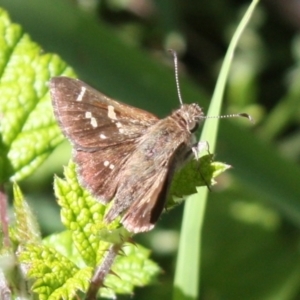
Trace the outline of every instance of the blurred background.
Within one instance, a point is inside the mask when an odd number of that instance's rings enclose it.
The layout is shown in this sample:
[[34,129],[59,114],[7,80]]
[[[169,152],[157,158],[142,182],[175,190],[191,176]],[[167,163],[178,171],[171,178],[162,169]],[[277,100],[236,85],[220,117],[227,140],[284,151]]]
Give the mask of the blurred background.
[[[296,0],[265,0],[260,3],[249,25],[244,33],[237,49],[227,87],[223,109],[223,113],[247,112],[255,119],[255,125],[243,119],[229,119],[221,121],[215,159],[232,165],[233,169],[221,176],[210,194],[205,218],[201,277],[201,299],[209,300],[230,299],[300,299],[300,273],[299,240],[300,216],[300,129],[300,65],[300,2]],[[30,36],[47,52],[57,53],[73,67],[80,78],[110,96],[130,104],[143,108],[163,117],[179,106],[174,77],[174,68],[172,58],[166,50],[171,48],[177,51],[180,60],[179,71],[184,102],[198,102],[206,112],[216,82],[221,64],[233,32],[250,2],[239,0],[170,1],[166,0],[0,0],[0,6],[8,11],[13,22],[19,23]],[[152,257],[161,267],[163,272],[154,285],[145,288],[137,289],[134,296],[119,297],[122,299],[171,299],[176,255],[183,205],[165,214],[152,232],[136,236],[136,240],[152,250]],[[30,178],[21,183],[21,188],[37,215],[45,236],[63,229],[53,192],[52,183],[54,174],[62,175],[62,165],[67,163],[70,156],[70,145],[65,141]]]

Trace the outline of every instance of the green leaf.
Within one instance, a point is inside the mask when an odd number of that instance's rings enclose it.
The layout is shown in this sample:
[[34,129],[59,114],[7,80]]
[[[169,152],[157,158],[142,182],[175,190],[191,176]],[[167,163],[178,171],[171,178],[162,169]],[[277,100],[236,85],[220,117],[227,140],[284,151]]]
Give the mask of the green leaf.
[[53,234],[43,239],[43,244],[48,247],[52,247],[53,248],[62,255],[66,257],[73,262],[76,266],[81,267],[85,267],[85,263],[82,257],[76,247],[72,239],[72,233],[69,229],[65,231],[55,234]]
[[[78,181],[74,163],[70,162],[68,166],[64,169],[65,181],[57,177],[56,176],[54,184],[55,193],[58,199],[58,202],[61,207],[61,216],[63,224],[72,232],[72,238],[76,247],[88,265],[95,265],[99,262],[103,255],[103,251],[106,251],[109,245],[107,242],[100,241],[98,232],[103,228],[107,228],[107,224],[103,223],[103,218],[106,208],[106,207],[94,199],[92,197],[86,190],[81,187]],[[109,229],[113,229],[116,228],[115,222],[109,225]]]
[[0,182],[6,182],[8,179],[19,180],[31,174],[48,156],[52,151],[63,139],[54,119],[48,92],[48,87],[47,82],[52,76],[61,75],[75,76],[73,72],[57,55],[49,54],[43,54],[41,49],[36,43],[32,42],[28,34],[24,33],[20,26],[11,22],[7,14],[4,10],[0,9],[0,91],[1,97],[0,101],[1,121],[1,125],[0,132],[1,136],[0,153]]
[[[111,243],[116,243],[123,244],[123,239],[129,236],[129,233],[121,227],[118,220],[107,225],[103,220],[104,215],[109,206],[104,206],[93,198],[79,183],[77,177],[75,164],[71,161],[64,171],[65,179],[55,178],[54,186],[59,205],[62,207],[61,212],[62,220],[65,226],[70,230],[62,235],[58,235],[47,239],[47,245],[56,244],[56,250],[65,255],[77,265],[88,265],[94,267],[100,264]],[[159,271],[159,267],[149,259],[149,251],[138,245],[133,245],[126,242],[122,248],[123,256],[118,256],[111,269],[120,277],[113,275],[108,275],[104,282],[108,289],[104,288],[101,289],[101,295],[114,298],[116,293],[132,293],[135,286],[142,286],[150,283],[157,275]]]
[[[16,252],[18,253],[22,252],[22,248],[29,242],[41,243],[41,234],[35,217],[23,196],[21,191],[16,182],[13,187],[13,191],[14,201],[13,205],[14,209],[14,224],[9,227],[9,231],[10,245],[0,249],[0,276],[2,284],[1,285],[1,292],[4,288],[4,283],[6,284],[9,292],[16,291],[16,294],[26,286],[26,280],[23,273],[20,268],[16,268],[19,264]],[[25,296],[25,289],[22,295]],[[4,245],[1,242],[1,247]]]
[[14,206],[13,204],[15,215],[15,225],[9,229],[11,229],[10,235],[11,239],[15,241],[17,245],[24,244],[32,242],[41,242],[41,235],[36,217],[35,217],[30,208],[28,204],[25,200],[19,186],[15,183],[13,187],[14,201]]
[[[93,270],[93,266],[86,266],[79,257],[79,253],[72,244],[70,231],[47,238],[44,244],[29,244],[21,252],[19,259],[28,271],[28,277],[33,279],[33,283],[32,290],[39,295],[39,299],[70,299],[80,291],[84,293],[87,289],[92,275]],[[150,251],[141,246],[125,243],[122,251],[122,255],[117,257],[112,267],[114,274],[109,274],[106,278],[104,283],[106,287],[100,289],[101,296],[111,298],[115,298],[117,294],[131,294],[136,286],[143,286],[148,284],[153,281],[160,271],[159,267],[149,259]]]
[[105,281],[105,285],[112,289],[117,293],[122,294],[128,294],[132,293],[135,286],[144,286],[154,281],[160,271],[158,265],[149,259],[150,254],[150,250],[147,249],[139,245],[127,244],[123,247],[124,256],[118,256],[112,268],[112,270],[119,276],[108,275]]
[[204,156],[203,156],[198,160],[194,159],[185,166],[180,172],[176,173],[172,182],[170,194],[167,205],[168,210],[169,209],[185,200],[186,200],[187,196],[196,193],[199,187],[206,186],[210,187],[216,183],[215,178],[225,171],[231,167],[226,164],[219,162],[213,162],[213,155],[209,154]]
[[87,290],[89,279],[91,278],[92,270],[91,266],[80,269],[71,261],[66,257],[62,255],[53,248],[40,244],[28,244],[25,249],[20,255],[19,258],[22,263],[27,266],[28,271],[27,276],[34,280],[31,290],[39,295],[39,299],[73,299],[77,292],[77,290]]

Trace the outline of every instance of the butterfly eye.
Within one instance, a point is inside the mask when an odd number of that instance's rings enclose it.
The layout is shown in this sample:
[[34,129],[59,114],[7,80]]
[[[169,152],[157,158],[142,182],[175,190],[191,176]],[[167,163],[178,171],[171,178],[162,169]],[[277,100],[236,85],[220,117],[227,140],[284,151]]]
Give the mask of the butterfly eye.
[[199,126],[199,122],[195,121],[191,121],[190,123],[189,121],[189,131],[192,133],[196,132]]

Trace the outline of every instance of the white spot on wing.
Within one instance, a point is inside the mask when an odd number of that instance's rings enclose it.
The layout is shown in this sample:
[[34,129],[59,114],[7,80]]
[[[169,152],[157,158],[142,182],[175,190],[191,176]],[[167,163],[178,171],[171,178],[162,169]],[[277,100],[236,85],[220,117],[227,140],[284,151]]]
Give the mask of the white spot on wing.
[[92,127],[96,128],[98,126],[97,121],[93,116],[91,119],[91,123]]
[[108,117],[113,120],[116,120],[117,119],[115,111],[113,106],[109,105],[108,106]]
[[86,113],[85,111],[85,118],[90,119],[90,123],[92,126],[92,127],[96,128],[98,125],[97,120],[93,117],[91,112],[87,111]]
[[114,169],[115,166],[112,164],[110,164],[109,167],[110,169]]
[[106,167],[110,165],[109,161],[104,161],[104,166]]
[[86,112],[85,113],[85,118],[91,118],[92,117],[92,113],[88,111]]
[[81,90],[76,100],[77,101],[82,101],[83,98],[86,91],[86,87],[82,86],[81,89]]
[[100,134],[100,138],[102,139],[106,139],[107,138],[104,134]]

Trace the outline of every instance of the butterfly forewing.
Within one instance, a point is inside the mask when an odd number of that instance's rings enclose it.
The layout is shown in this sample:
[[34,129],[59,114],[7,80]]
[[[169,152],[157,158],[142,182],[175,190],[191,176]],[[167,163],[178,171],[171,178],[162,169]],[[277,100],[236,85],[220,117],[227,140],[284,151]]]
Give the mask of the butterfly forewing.
[[81,182],[98,200],[105,203],[112,200],[118,181],[118,176],[120,169],[128,158],[133,149],[137,139],[150,125],[158,121],[157,117],[145,111],[120,103],[109,98],[81,81],[65,77],[56,77],[51,79],[50,88],[55,115],[64,133],[70,140],[73,145],[73,157],[78,166],[78,170]]
[[83,149],[89,151],[104,148],[134,139],[143,134],[146,128],[157,121],[157,117],[145,111],[115,101],[104,95],[81,81],[65,77],[53,77],[50,82],[50,89],[55,115],[64,133],[70,140],[76,149]]

